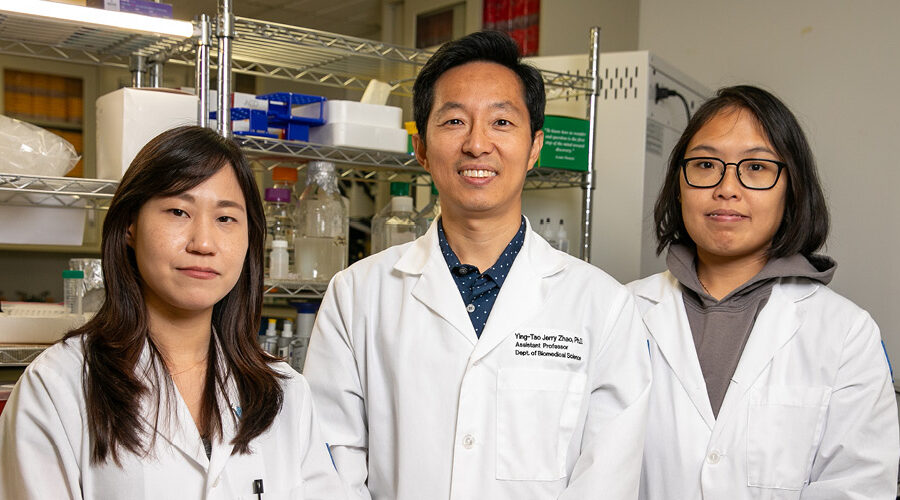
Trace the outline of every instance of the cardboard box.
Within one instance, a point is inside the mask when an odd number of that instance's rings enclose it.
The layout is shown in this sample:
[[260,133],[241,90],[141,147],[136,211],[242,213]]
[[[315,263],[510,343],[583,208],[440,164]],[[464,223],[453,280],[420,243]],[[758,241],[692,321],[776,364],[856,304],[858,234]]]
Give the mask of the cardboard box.
[[136,155],[145,144],[165,130],[184,125],[197,125],[198,98],[193,95],[170,89],[132,88],[128,87],[112,92],[97,99],[97,178],[119,180],[122,176]]
[[87,6],[108,10],[133,13],[155,17],[169,18],[173,18],[173,10],[172,5],[163,3],[157,3],[150,0],[88,0]]

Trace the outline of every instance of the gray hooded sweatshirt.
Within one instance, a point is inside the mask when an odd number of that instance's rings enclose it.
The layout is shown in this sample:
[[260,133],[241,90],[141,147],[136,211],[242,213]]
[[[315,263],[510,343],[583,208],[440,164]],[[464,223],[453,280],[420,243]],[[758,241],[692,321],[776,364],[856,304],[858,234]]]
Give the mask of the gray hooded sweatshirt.
[[808,258],[798,254],[787,257],[769,260],[759,273],[718,301],[707,293],[700,282],[696,270],[696,254],[694,249],[681,245],[671,245],[667,255],[667,267],[682,286],[685,308],[713,413],[717,416],[733,375],[758,315],[767,302],[773,287],[780,277],[803,277],[827,285],[833,277],[837,264],[829,257],[813,255]]

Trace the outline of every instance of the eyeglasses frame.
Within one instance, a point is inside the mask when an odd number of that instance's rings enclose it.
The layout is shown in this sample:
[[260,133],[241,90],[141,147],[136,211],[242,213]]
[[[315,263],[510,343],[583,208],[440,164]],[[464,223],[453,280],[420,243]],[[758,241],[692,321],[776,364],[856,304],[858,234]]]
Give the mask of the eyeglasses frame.
[[[713,157],[691,157],[682,159],[680,163],[683,176],[685,181],[689,186],[700,189],[705,189],[714,188],[721,184],[727,172],[727,167],[731,165],[735,166],[736,176],[741,186],[747,189],[760,191],[769,190],[775,187],[780,179],[780,175],[783,169],[787,168],[787,163],[775,160],[758,158],[746,158],[735,163],[733,162],[729,163],[719,158]],[[743,163],[749,161],[764,161],[776,164],[778,168],[775,179],[772,185],[766,188],[760,188],[747,186],[741,178],[739,166]],[[715,184],[707,186],[700,186],[692,184],[688,181],[686,169],[687,162],[692,160],[714,160],[720,162],[724,165],[720,178]]]

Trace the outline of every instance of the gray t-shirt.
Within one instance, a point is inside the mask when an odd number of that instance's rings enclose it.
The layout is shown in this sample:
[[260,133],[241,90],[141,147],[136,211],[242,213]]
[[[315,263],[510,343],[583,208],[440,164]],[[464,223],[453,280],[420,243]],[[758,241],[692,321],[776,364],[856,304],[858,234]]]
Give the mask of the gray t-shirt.
[[717,416],[730,382],[759,313],[767,303],[773,286],[780,277],[803,277],[828,285],[834,274],[837,264],[828,257],[814,255],[807,258],[798,254],[787,257],[770,260],[758,274],[718,301],[707,293],[697,277],[695,249],[680,245],[671,245],[667,255],[667,267],[682,286],[685,308],[713,413]]

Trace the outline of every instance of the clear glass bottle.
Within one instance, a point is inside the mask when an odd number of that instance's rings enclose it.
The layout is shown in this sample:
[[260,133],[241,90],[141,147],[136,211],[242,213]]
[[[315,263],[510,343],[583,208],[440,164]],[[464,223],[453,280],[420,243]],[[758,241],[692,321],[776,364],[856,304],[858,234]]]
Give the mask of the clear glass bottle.
[[431,187],[431,199],[430,201],[415,218],[416,228],[416,237],[420,237],[424,235],[434,220],[440,216],[441,212],[441,208],[439,196],[436,186],[432,182]]
[[290,202],[291,194],[290,190],[283,188],[266,188],[264,200],[267,231],[265,246],[265,254],[266,258],[265,269],[271,269],[270,258],[273,240],[285,240],[288,244],[288,263],[290,267],[293,251],[293,244],[295,233],[293,218]]
[[413,200],[409,195],[409,183],[392,182],[390,188],[392,197],[390,203],[380,210],[378,214],[372,219],[372,254],[376,253],[393,246],[413,241],[416,237],[416,224],[414,219]]
[[348,256],[349,218],[348,207],[340,193],[335,166],[332,162],[312,161],[307,165],[307,179],[306,186],[299,197],[295,217],[297,223],[295,245],[295,264],[296,272],[301,280],[329,281],[333,275],[346,267]]

